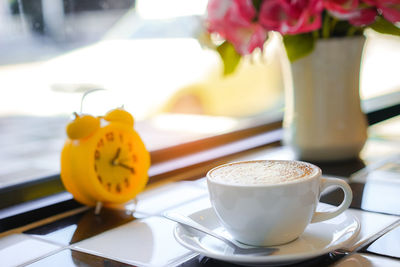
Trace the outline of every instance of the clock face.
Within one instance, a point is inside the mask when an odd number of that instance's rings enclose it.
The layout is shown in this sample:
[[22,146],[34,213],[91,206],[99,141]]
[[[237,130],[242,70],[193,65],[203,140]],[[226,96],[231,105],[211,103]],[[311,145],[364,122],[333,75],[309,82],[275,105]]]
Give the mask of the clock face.
[[96,148],[93,154],[94,162],[94,170],[99,184],[107,191],[113,194],[125,194],[129,193],[134,185],[134,183],[137,173],[138,163],[137,152],[135,148],[135,136],[128,132],[116,129],[105,129],[97,140]]

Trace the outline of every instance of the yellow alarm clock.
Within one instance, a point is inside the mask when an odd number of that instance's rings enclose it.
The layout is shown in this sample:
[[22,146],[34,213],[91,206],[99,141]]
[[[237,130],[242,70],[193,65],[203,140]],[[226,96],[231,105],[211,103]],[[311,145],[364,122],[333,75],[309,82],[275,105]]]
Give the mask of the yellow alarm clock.
[[75,114],[76,118],[68,124],[66,129],[68,138],[63,148],[61,156],[61,178],[64,185],[77,201],[89,206],[94,206],[99,203],[106,206],[111,206],[132,200],[137,194],[143,190],[148,180],[148,170],[150,166],[150,156],[137,132],[133,128],[134,120],[131,114],[119,108],[110,111],[103,117],[96,117],[89,115],[81,115]]

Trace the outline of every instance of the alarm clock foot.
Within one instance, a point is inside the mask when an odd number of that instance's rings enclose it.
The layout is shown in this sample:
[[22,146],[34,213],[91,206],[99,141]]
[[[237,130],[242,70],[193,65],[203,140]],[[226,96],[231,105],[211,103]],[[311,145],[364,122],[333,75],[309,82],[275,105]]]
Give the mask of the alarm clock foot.
[[102,202],[98,201],[96,204],[95,209],[95,215],[99,215],[103,205],[102,206]]
[[133,215],[136,210],[136,209],[138,202],[137,198],[135,198],[133,199],[125,205],[125,207],[127,214],[132,215]]

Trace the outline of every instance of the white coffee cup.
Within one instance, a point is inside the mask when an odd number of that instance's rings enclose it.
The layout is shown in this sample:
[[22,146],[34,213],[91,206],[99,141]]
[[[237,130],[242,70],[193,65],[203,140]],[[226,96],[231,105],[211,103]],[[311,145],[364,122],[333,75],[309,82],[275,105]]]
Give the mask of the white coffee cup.
[[[225,164],[210,170],[207,174],[207,183],[212,206],[221,223],[236,240],[242,243],[257,246],[270,246],[283,244],[293,241],[303,233],[308,224],[320,222],[337,216],[348,208],[352,200],[352,191],[348,184],[342,180],[333,178],[321,178],[321,169],[312,164],[299,161],[283,161],[267,160],[265,161],[247,161]],[[330,186],[340,187],[344,193],[344,200],[339,206],[330,211],[324,212],[315,212],[322,191]],[[265,176],[268,181],[259,181],[258,177],[251,176]],[[265,165],[265,169],[260,167],[258,171],[254,171],[254,166],[260,166]],[[301,176],[302,170],[306,173]],[[284,167],[281,171],[280,166]]]

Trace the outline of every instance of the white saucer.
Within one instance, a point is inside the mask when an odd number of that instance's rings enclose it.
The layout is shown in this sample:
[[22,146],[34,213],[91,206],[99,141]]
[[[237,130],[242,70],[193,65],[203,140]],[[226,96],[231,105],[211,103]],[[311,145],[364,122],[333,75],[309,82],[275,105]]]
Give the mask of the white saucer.
[[[269,264],[287,264],[302,261],[325,254],[340,248],[349,243],[356,237],[360,230],[360,224],[357,218],[352,215],[348,212],[344,212],[336,218],[326,221],[309,225],[301,236],[294,241],[284,245],[276,246],[280,250],[270,255],[266,256],[243,255],[233,254],[233,249],[228,246],[219,240],[186,227],[176,224],[174,231],[174,237],[180,244],[189,249],[211,258],[229,262],[248,265]],[[216,215],[212,208],[207,208],[192,214],[189,217],[212,230],[219,233],[232,240],[231,236],[224,229],[220,224]],[[325,210],[331,206],[324,204],[320,204],[317,210],[323,209]],[[244,247],[246,245],[239,244]]]

